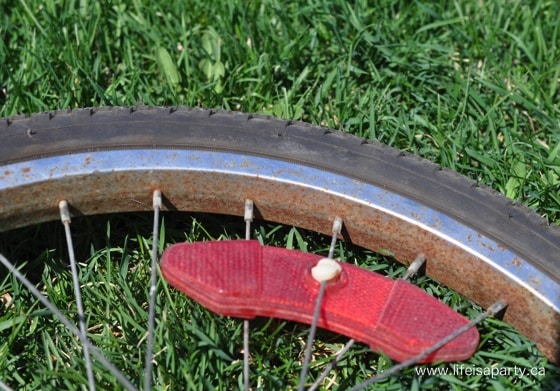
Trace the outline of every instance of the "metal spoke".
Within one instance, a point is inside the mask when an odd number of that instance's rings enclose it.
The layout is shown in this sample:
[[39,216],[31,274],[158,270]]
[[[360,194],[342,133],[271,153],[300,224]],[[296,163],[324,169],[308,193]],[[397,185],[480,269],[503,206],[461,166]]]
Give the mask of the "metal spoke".
[[[249,372],[249,320],[245,319],[243,323],[243,365],[244,387],[245,390],[248,391],[250,387]],[[246,232],[245,236],[246,240],[250,240],[251,234],[251,224],[253,220],[254,216],[254,208],[253,201],[248,198],[245,202],[244,218],[246,225]]]
[[[0,254],[0,261],[8,270],[12,274],[50,311],[77,337],[80,338],[81,334],[77,327],[67,318],[62,314],[58,308],[54,305],[4,256]],[[107,368],[127,390],[135,391],[136,387],[110,362],[103,355],[86,337],[84,344],[88,348],[90,353],[96,357],[99,362]]]
[[336,366],[340,361],[343,357],[346,352],[353,346],[356,341],[354,339],[350,339],[336,354],[335,357],[329,364],[317,379],[307,391],[314,391],[319,387],[321,383]]
[[436,343],[421,353],[414,357],[390,368],[386,371],[352,388],[351,391],[356,391],[364,389],[372,384],[397,373],[402,370],[417,363],[449,342],[466,332],[471,328],[475,326],[486,318],[499,312],[505,308],[507,304],[504,300],[499,300],[488,308],[486,311],[470,322]]
[[95,391],[95,382],[89,349],[86,343],[87,337],[87,330],[80,290],[79,276],[74,251],[70,227],[71,219],[67,201],[64,200],[59,202],[59,208],[61,220],[64,226],[68,251],[74,287],[74,294],[76,301],[80,330],[79,337],[82,343],[88,381],[90,391]]
[[151,274],[149,292],[149,308],[148,329],[145,366],[144,389],[147,391],[151,389],[153,358],[153,340],[155,325],[155,313],[156,297],[157,275],[158,243],[160,212],[162,204],[162,194],[160,190],[155,190],[153,193],[153,208],[154,212],[153,227],[152,255],[151,260]]
[[11,388],[5,383],[0,380],[0,389],[4,391],[12,391],[13,389]]
[[311,356],[312,348],[314,342],[317,325],[318,320],[322,301],[326,287],[326,281],[321,282],[321,283],[316,305],[315,309],[312,324],[309,333],[305,354],[303,365],[300,374],[300,381],[298,391],[303,391],[305,386],[306,379]]
[[[321,281],[320,287],[311,326],[309,334],[304,359],[300,375],[300,382],[298,387],[298,391],[303,391],[304,389],[313,346],[321,307],[324,295],[326,289],[327,281]],[[333,259],[337,239],[341,232],[342,228],[342,219],[338,217],[334,220],[332,231],[332,237],[328,255],[328,259]]]
[[[336,366],[339,363],[343,356],[350,348],[355,343],[355,339],[350,339],[337,353],[334,358],[325,369],[309,389],[309,391],[314,391],[319,387],[321,383]],[[407,280],[418,272],[418,271],[425,262],[426,258],[422,255],[418,255],[415,259],[410,265],[402,279]]]

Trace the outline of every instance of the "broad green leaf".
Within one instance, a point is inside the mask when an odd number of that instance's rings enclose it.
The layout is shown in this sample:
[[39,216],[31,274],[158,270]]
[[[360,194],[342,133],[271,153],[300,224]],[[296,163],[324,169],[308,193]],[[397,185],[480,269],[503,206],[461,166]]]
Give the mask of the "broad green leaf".
[[208,81],[212,79],[213,70],[213,66],[210,60],[206,59],[202,59],[199,64],[199,68],[205,75]]
[[169,84],[174,87],[180,83],[180,76],[177,69],[176,65],[169,53],[166,49],[162,47],[158,47],[156,50],[156,58],[161,70]]
[[212,38],[211,33],[207,32],[205,33],[204,33],[201,39],[202,46],[205,52],[210,56],[214,55],[214,51],[212,42]]
[[214,80],[216,80],[225,76],[225,68],[222,62],[219,61],[215,63],[213,67],[213,76]]
[[548,161],[551,162],[555,162],[558,158],[560,155],[560,141],[550,152],[547,158]]
[[513,175],[510,177],[505,186],[506,192],[506,196],[511,199],[514,199],[518,197],[520,187],[521,187],[526,177],[527,171],[526,166],[524,162],[517,162],[513,167],[512,172],[513,170]]

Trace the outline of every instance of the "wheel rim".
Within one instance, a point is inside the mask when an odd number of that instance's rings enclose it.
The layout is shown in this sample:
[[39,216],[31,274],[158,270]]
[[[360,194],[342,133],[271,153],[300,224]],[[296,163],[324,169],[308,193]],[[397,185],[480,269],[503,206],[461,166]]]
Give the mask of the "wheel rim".
[[545,355],[557,357],[558,330],[560,303],[558,283],[501,245],[445,215],[411,200],[369,184],[307,166],[261,157],[209,151],[158,149],[131,149],[72,154],[39,159],[6,165],[0,178],[0,213],[3,230],[58,218],[58,201],[67,199],[75,215],[82,215],[150,210],[153,189],[161,189],[165,197],[164,207],[169,210],[177,210],[242,215],[244,199],[249,198],[255,201],[256,217],[285,224],[293,225],[327,234],[332,220],[338,215],[346,222],[343,238],[363,247],[375,250],[390,250],[398,261],[408,262],[421,252],[428,260],[426,273],[483,306],[487,306],[501,298],[510,303],[504,319],[537,343]]

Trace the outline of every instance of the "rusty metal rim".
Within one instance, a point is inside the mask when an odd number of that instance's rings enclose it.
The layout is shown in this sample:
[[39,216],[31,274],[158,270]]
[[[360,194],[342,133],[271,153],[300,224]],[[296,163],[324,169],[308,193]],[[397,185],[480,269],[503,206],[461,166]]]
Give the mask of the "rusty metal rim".
[[[421,229],[466,253],[469,257],[484,263],[499,276],[507,279],[518,285],[519,289],[537,297],[558,316],[560,309],[559,284],[500,244],[469,228],[450,217],[426,207],[415,201],[372,185],[314,168],[266,158],[219,152],[190,150],[147,149],[143,150],[101,151],[43,158],[4,166],[0,178],[0,194],[6,190],[11,190],[12,199],[0,202],[0,215],[10,218],[12,210],[21,210],[22,206],[28,207],[27,216],[37,216],[38,221],[26,220],[25,224],[33,224],[49,218],[38,209],[45,208],[34,200],[26,200],[26,194],[13,197],[18,188],[29,190],[30,186],[39,186],[43,189],[48,188],[49,183],[71,182],[75,178],[105,173],[117,176],[125,176],[132,172],[146,172],[157,177],[158,171],[201,172],[209,175],[219,174],[235,178],[259,178],[298,188],[310,196],[319,193],[327,194],[399,219],[403,225]],[[114,185],[101,189],[105,198],[111,200],[117,194],[122,194],[124,190],[119,188],[119,182],[115,180]],[[98,205],[89,212],[86,205],[79,208],[84,214],[112,212],[110,201],[104,207]],[[290,200],[282,200],[282,193],[275,197],[285,210],[301,205],[290,205]],[[412,246],[415,238],[408,238],[403,244]],[[192,189],[174,189],[178,191],[188,192]],[[130,211],[139,209],[131,203]],[[147,195],[153,189],[145,189]],[[295,223],[288,221],[278,221],[282,223]],[[99,188],[90,190],[100,192]]]

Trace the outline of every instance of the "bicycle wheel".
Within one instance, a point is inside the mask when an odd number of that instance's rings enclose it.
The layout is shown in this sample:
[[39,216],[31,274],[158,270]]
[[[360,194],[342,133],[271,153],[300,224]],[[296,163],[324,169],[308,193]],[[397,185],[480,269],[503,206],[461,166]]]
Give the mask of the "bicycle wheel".
[[557,363],[560,358],[560,265],[557,260],[560,249],[560,233],[557,227],[546,226],[541,218],[526,208],[453,172],[445,170],[430,162],[371,141],[365,141],[343,133],[301,123],[231,112],[182,108],[116,107],[55,112],[4,119],[0,123],[1,154],[0,159],[0,228],[6,230],[59,218],[58,201],[67,200],[75,215],[85,215],[148,210],[151,206],[153,189],[160,189],[164,195],[164,208],[171,210],[242,215],[244,199],[254,200],[258,218],[296,226],[327,234],[336,215],[344,218],[344,240],[369,249],[389,251],[401,262],[408,262],[421,252],[427,259],[426,273],[484,307],[502,298],[509,303],[504,319],[536,343],[545,355]]

